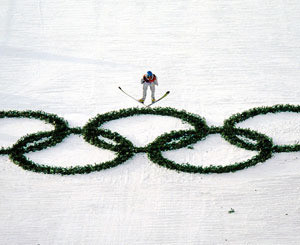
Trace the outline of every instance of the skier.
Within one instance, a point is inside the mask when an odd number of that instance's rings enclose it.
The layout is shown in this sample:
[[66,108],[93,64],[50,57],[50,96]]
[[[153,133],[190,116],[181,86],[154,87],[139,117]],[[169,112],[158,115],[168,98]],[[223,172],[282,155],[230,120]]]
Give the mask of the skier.
[[143,96],[139,101],[139,102],[144,103],[145,99],[146,99],[147,91],[148,87],[150,86],[152,101],[153,104],[155,101],[155,85],[159,86],[158,85],[157,78],[155,74],[154,74],[150,71],[148,71],[147,74],[145,74],[141,80],[141,84],[143,84]]

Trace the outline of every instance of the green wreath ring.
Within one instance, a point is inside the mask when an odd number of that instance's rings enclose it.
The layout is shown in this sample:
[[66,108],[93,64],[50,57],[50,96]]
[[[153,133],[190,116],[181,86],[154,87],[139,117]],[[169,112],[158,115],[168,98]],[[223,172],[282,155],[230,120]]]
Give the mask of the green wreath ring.
[[[268,113],[292,112],[296,113],[300,113],[300,106],[290,105],[276,105],[268,107],[259,107],[255,108],[233,115],[228,119],[224,121],[224,127],[229,131],[235,129],[237,124],[255,116],[260,115],[264,115]],[[258,150],[258,146],[250,142],[245,142],[244,139],[240,138],[233,134],[229,135],[228,136],[227,140],[231,143],[236,145],[240,145],[247,149],[254,150]],[[291,152],[300,151],[300,144],[295,144],[291,145],[273,145],[272,152],[278,153],[283,152]],[[251,132],[255,132],[252,129]]]

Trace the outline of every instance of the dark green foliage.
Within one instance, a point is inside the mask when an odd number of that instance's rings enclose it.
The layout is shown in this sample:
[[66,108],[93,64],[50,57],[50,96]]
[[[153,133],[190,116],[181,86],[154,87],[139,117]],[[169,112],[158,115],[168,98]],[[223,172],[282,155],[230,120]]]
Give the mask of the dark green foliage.
[[[269,107],[259,107],[248,110],[241,113],[238,113],[232,116],[228,119],[224,121],[224,129],[233,130],[235,127],[235,125],[252,117],[254,117],[258,115],[263,115],[269,113],[292,112],[299,113],[300,111],[300,106],[292,105],[287,105],[289,104],[285,105],[276,105]],[[239,139],[234,133],[230,135],[228,134],[227,136],[230,143],[238,145],[239,144],[244,148],[251,150],[251,149],[256,150],[260,147],[258,145],[254,145],[250,143],[246,143],[240,139]],[[292,145],[273,145],[272,148],[272,152],[277,152],[275,153],[283,152],[287,152],[300,151],[300,144],[296,144]],[[249,129],[249,133],[257,133],[254,131]],[[264,142],[261,143],[264,144]]]
[[[132,157],[137,153],[147,153],[148,157],[155,163],[164,167],[182,172],[207,174],[210,173],[222,173],[233,172],[253,166],[270,158],[274,152],[288,152],[300,150],[300,144],[290,145],[273,145],[272,140],[265,135],[249,129],[235,128],[236,124],[255,116],[268,113],[291,112],[300,112],[300,106],[286,105],[277,105],[270,107],[264,107],[254,108],[244,112],[236,114],[225,120],[223,127],[208,127],[204,119],[195,114],[189,113],[183,110],[179,111],[173,108],[129,108],[98,115],[90,120],[83,128],[69,128],[68,123],[58,116],[40,111],[0,111],[0,118],[32,118],[42,120],[53,125],[55,130],[27,135],[18,140],[11,148],[0,148],[0,154],[8,154],[10,158],[14,163],[27,170],[48,174],[59,174],[63,175],[84,174],[105,169],[114,167],[126,161]],[[216,165],[211,165],[207,167],[190,165],[189,163],[177,163],[163,157],[163,151],[175,150],[185,147],[193,149],[192,145],[205,138],[211,134],[219,134],[226,140],[232,144],[245,149],[255,151],[259,151],[257,155],[247,161],[235,163],[226,166]],[[67,168],[61,167],[48,166],[36,163],[26,158],[24,154],[30,152],[39,151],[54,146],[59,143],[70,134],[81,134],[86,141],[95,146],[116,152],[117,156],[114,160],[100,163],[90,164],[83,166],[76,166]],[[101,127],[104,123],[122,118],[130,117],[138,115],[154,115],[169,116],[181,119],[185,123],[190,124],[194,128],[187,130],[172,131],[158,137],[151,143],[144,147],[136,147],[129,140],[117,133]]]

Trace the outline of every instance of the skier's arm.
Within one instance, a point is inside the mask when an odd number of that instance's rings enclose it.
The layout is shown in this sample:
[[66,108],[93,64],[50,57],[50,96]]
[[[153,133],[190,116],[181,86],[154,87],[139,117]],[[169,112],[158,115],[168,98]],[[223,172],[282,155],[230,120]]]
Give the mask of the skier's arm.
[[154,82],[154,84],[158,86],[158,84],[157,77],[154,78],[156,78]]
[[145,76],[143,76],[143,78],[141,79],[141,83],[142,85],[145,81],[146,83]]

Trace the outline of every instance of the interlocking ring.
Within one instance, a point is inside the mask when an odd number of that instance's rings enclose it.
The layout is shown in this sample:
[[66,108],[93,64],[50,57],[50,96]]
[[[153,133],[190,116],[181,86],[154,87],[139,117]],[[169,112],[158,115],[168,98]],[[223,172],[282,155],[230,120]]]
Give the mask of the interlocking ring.
[[[69,129],[68,124],[64,119],[60,118],[56,115],[47,113],[40,111],[0,111],[0,118],[27,118],[32,119],[32,118],[36,119],[41,120],[54,126],[54,130],[52,131],[46,132],[50,138],[46,141],[35,144],[35,146],[30,146],[23,150],[26,152],[40,150],[44,149],[48,147],[53,146],[60,142],[65,138],[67,134]],[[6,148],[0,148],[0,154],[8,154],[13,153],[13,149],[10,147]],[[31,134],[26,137],[29,140],[35,140],[35,135],[37,136],[38,134]]]
[[[179,164],[172,161],[163,157],[160,148],[156,144],[152,144],[150,150],[148,151],[148,155],[151,160],[161,166],[176,170],[181,172],[196,173],[208,174],[209,173],[223,173],[232,172],[256,165],[257,163],[262,162],[266,160],[271,157],[271,151],[272,143],[270,139],[266,136],[255,132],[251,132],[246,129],[238,129],[234,131],[235,135],[240,135],[248,138],[254,140],[258,140],[258,146],[259,154],[248,160],[243,162],[235,163],[231,165],[223,166],[213,166],[211,165],[207,167],[197,166],[191,165],[187,163],[185,164]],[[223,128],[212,128],[208,134],[213,134],[220,133],[225,140],[227,140],[227,134]],[[161,138],[161,139],[157,139],[157,141],[161,140],[161,144],[167,144],[168,140],[166,140]],[[204,139],[206,136],[201,138]]]
[[[268,113],[289,112],[299,113],[300,111],[300,106],[290,105],[274,105],[276,106],[265,107],[261,107],[255,108],[236,114],[232,116],[224,122],[224,128],[231,128],[229,129],[235,128],[236,124],[237,124],[255,116],[260,115],[264,115]],[[273,145],[272,150],[272,151],[276,153],[285,152],[293,152],[300,151],[300,144],[295,144],[293,145]],[[241,144],[244,148],[251,150],[258,150],[257,146],[251,143],[247,143],[241,139],[239,139],[236,135],[232,135],[228,137],[228,141],[232,144],[237,144],[237,143]]]
[[[97,130],[105,123],[114,120],[128,117],[136,115],[152,115],[171,116],[182,120],[190,124],[194,127],[194,130],[183,130],[176,133],[183,134],[180,143],[177,142],[172,142],[161,146],[161,150],[180,149],[178,148],[184,147],[196,142],[203,137],[202,134],[208,134],[208,127],[206,124],[204,119],[196,115],[191,114],[184,111],[180,111],[170,108],[156,108],[152,109],[144,108],[140,109],[134,108],[130,108],[132,109],[121,110],[117,112],[115,111],[100,115],[99,115],[94,118],[87,124],[83,127],[84,135],[85,140],[90,143],[99,147],[102,147],[106,149],[113,149],[114,145],[106,142],[98,138]],[[126,139],[122,135],[117,134],[121,139],[128,144],[131,144],[132,149],[136,152],[147,152],[149,147],[151,147],[151,144],[145,147],[138,147],[134,146]],[[167,138],[173,136],[169,133],[162,136]],[[110,130],[106,130],[108,135],[114,135]]]
[[[264,162],[271,157],[273,153],[296,151],[300,151],[300,145],[274,145],[271,138],[261,133],[249,129],[237,128],[236,124],[252,117],[269,113],[288,112],[300,112],[300,106],[286,105],[276,105],[271,107],[261,107],[251,109],[242,113],[236,114],[225,120],[223,127],[208,127],[204,118],[194,114],[172,108],[129,108],[98,115],[92,119],[82,128],[70,128],[65,120],[53,114],[49,114],[41,111],[4,111],[0,112],[0,118],[32,118],[41,120],[54,126],[54,130],[36,133],[27,135],[18,140],[12,147],[4,148],[0,148],[0,154],[8,154],[10,158],[14,163],[27,170],[49,174],[59,174],[63,175],[78,174],[84,174],[118,166],[132,157],[137,153],[146,153],[151,161],[163,167],[176,170],[182,172],[207,174],[208,173],[222,173],[233,172],[253,166],[260,162]],[[217,166],[211,165],[207,167],[195,166],[188,163],[180,164],[163,157],[162,152],[187,147],[204,139],[210,134],[219,134],[228,142],[238,147],[253,151],[258,151],[257,155],[243,162],[234,163],[226,166],[218,165]],[[39,164],[32,161],[25,156],[26,153],[42,150],[54,146],[59,143],[70,134],[77,134],[82,135],[87,142],[100,148],[107,149],[116,152],[116,158],[110,161],[102,162],[92,165],[88,164],[84,166],[67,167],[57,167]],[[137,115],[152,115],[169,116],[181,119],[183,121],[190,124],[193,128],[186,130],[172,131],[159,136],[155,140],[144,147],[139,147],[135,146],[127,139],[116,132],[102,128],[103,124],[113,120]],[[115,142],[114,143],[108,142],[105,138]]]

